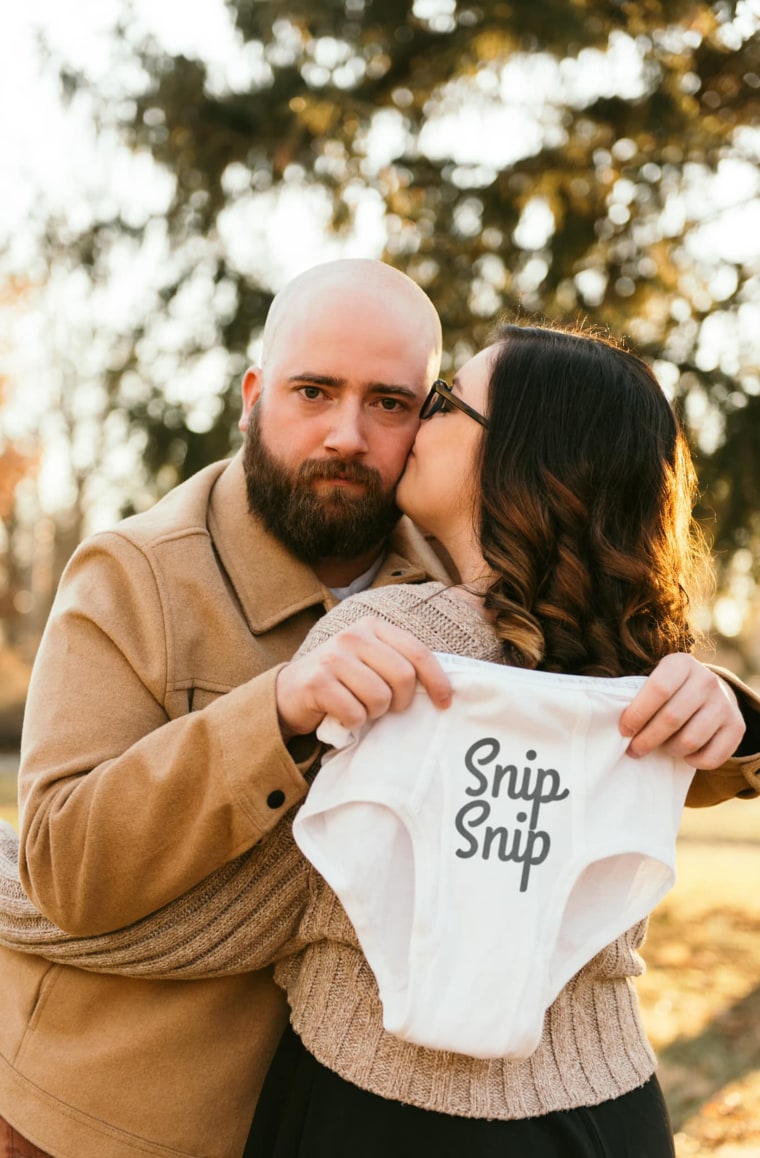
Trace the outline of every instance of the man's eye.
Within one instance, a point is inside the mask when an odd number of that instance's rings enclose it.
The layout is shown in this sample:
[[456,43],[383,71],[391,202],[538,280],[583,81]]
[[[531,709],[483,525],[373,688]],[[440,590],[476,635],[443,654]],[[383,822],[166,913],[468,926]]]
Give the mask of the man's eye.
[[312,385],[308,385],[301,387],[299,392],[306,398],[310,400],[317,400],[323,396],[323,392],[320,387]]
[[405,408],[404,404],[397,399],[393,398],[382,398],[380,401],[380,407],[387,412],[394,412]]

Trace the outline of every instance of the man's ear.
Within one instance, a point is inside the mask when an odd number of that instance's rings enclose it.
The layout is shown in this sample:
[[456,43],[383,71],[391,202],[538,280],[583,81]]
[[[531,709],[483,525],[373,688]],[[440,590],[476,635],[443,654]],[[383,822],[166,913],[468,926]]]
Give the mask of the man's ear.
[[251,367],[245,372],[242,382],[241,390],[242,398],[242,411],[239,423],[240,432],[247,432],[251,409],[260,396],[262,389],[262,370],[257,367]]

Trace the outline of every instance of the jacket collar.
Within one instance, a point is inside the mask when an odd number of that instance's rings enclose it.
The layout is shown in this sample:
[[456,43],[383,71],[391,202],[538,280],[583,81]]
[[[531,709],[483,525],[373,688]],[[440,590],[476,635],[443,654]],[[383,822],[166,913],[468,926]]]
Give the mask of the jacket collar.
[[[208,526],[216,551],[238,597],[251,632],[256,635],[263,634],[304,609],[321,604],[326,610],[336,604],[334,596],[319,580],[309,565],[297,559],[248,509],[241,451],[230,462],[214,484],[209,501]],[[432,577],[448,582],[446,570],[433,550],[408,519],[402,518],[392,534],[387,555],[372,586],[423,581]]]

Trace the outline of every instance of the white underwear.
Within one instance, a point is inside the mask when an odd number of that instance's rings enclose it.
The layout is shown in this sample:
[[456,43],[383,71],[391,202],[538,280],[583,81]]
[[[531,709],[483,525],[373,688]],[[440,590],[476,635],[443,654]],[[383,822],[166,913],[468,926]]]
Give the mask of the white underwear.
[[481,1057],[528,1057],[540,1043],[545,1012],[571,977],[597,953],[649,913],[675,881],[675,838],[693,769],[660,751],[640,760],[630,760],[618,728],[619,715],[645,681],[641,678],[607,679],[532,672],[454,656],[438,654],[455,690],[451,708],[438,711],[421,689],[404,715],[387,715],[352,737],[333,721],[324,721],[319,737],[348,746],[327,755],[292,829],[300,848],[340,898],[378,983],[385,1030],[416,1044]]

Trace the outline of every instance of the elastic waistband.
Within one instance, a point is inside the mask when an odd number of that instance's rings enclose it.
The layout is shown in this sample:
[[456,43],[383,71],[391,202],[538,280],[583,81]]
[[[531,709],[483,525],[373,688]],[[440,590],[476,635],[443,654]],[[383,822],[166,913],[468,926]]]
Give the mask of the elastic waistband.
[[509,666],[469,657],[439,652],[434,652],[445,671],[467,670],[475,671],[506,682],[540,685],[554,685],[579,687],[591,690],[617,691],[623,693],[633,693],[643,686],[647,676],[601,677],[539,671]]

